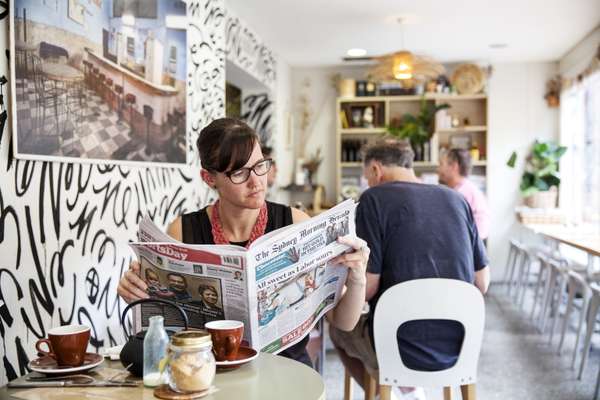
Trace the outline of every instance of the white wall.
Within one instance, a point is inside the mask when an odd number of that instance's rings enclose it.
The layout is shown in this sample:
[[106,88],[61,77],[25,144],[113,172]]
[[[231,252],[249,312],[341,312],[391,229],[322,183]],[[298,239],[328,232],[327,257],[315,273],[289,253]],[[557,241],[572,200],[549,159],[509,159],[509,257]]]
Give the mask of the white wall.
[[[494,71],[489,83],[489,89],[488,175],[488,197],[492,213],[492,226],[488,246],[493,280],[502,279],[506,261],[509,237],[520,233],[513,208],[521,202],[518,188],[526,153],[535,138],[546,139],[558,139],[558,109],[548,108],[544,99],[546,81],[557,73],[558,63],[513,63],[494,65]],[[517,151],[519,157],[515,170],[505,165],[513,150]]]
[[587,68],[591,61],[597,53],[600,42],[600,24],[562,57],[559,63],[559,70],[562,75],[567,77],[571,77],[575,76]]
[[[277,79],[275,107],[275,129],[273,133],[273,139],[276,163],[277,163],[278,173],[276,180],[276,186],[280,188],[289,184],[289,178],[292,174],[293,162],[292,163],[294,147],[288,143],[288,138],[291,134],[293,130],[290,123],[292,114],[291,93],[291,68],[284,60],[279,57],[277,59]],[[290,197],[289,192],[280,189],[276,191],[273,200],[285,204],[289,204]]]
[[[345,77],[359,79],[364,77],[364,69],[355,67],[323,67],[319,68],[292,68],[292,84],[291,101],[293,113],[295,135],[297,140],[299,132],[299,125],[301,109],[299,100],[301,93],[306,92],[308,96],[312,113],[310,132],[311,137],[305,150],[305,157],[313,154],[317,148],[321,148],[321,152],[324,158],[316,177],[316,182],[325,186],[328,201],[335,201],[335,138],[336,134],[335,101],[337,93],[331,80],[336,73],[340,73]],[[311,89],[303,91],[303,84],[308,79]],[[291,174],[286,178],[289,183],[292,178]]]
[[[496,280],[502,278],[506,259],[508,237],[518,232],[514,211],[514,207],[521,201],[518,190],[525,152],[536,137],[544,139],[558,139],[558,110],[548,108],[543,97],[547,80],[558,72],[558,63],[511,63],[494,65],[494,71],[489,83],[488,194],[492,212],[492,232],[489,239],[489,253],[493,272],[492,277]],[[313,112],[313,135],[306,152],[310,154],[320,146],[326,157],[317,175],[318,182],[326,186],[329,200],[333,201],[335,182],[335,104],[336,92],[331,83],[331,77],[338,72],[346,77],[361,78],[363,73],[361,68],[344,68],[326,67],[322,68],[292,68],[292,102],[297,133],[299,109],[298,101],[304,79],[309,78],[312,87],[308,92]],[[505,164],[513,150],[517,150],[520,156],[516,169],[509,169]]]

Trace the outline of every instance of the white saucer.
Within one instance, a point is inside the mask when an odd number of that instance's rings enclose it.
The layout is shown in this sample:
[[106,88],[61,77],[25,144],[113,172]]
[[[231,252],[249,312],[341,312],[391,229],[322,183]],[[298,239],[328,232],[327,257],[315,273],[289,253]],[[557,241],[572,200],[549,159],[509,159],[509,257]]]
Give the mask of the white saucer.
[[240,346],[236,360],[230,361],[216,361],[217,367],[221,369],[231,369],[236,368],[253,360],[257,358],[259,354],[259,352],[251,348],[243,346]]
[[31,361],[28,365],[31,370],[39,373],[51,375],[57,375],[68,374],[76,372],[83,372],[94,368],[102,363],[104,359],[101,355],[94,353],[86,353],[84,362],[81,366],[75,367],[64,367],[58,366],[57,362],[52,358],[48,356],[44,356]]

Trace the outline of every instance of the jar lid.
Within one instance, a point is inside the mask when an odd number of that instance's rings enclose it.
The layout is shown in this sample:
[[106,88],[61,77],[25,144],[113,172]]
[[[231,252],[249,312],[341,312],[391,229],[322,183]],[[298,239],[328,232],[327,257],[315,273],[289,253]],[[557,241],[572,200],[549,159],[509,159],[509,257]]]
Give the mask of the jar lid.
[[208,347],[212,346],[212,342],[210,334],[204,330],[184,330],[186,331],[181,331],[174,334],[171,339],[171,344],[174,346],[184,348],[197,348]]

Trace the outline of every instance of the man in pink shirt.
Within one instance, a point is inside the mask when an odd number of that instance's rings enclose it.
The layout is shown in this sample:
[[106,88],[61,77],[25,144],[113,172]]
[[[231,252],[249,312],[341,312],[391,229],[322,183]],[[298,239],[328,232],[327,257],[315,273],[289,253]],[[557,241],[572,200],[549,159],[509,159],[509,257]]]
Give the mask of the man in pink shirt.
[[472,210],[478,231],[479,235],[482,239],[486,239],[489,235],[490,217],[490,212],[485,196],[479,188],[472,182],[468,178],[471,168],[471,159],[468,150],[454,148],[442,154],[440,158],[440,164],[438,168],[439,181],[462,194],[466,199]]

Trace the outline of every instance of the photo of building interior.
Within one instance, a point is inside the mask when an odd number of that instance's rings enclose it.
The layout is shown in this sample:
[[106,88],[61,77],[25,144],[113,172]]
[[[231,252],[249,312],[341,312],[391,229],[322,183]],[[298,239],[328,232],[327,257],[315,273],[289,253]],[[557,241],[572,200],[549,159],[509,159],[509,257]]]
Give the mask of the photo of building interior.
[[186,95],[186,46],[185,3],[179,0],[132,2],[123,0],[59,1],[16,0],[15,5],[15,31],[14,52],[15,56],[18,153],[32,156],[171,163],[185,163]]

